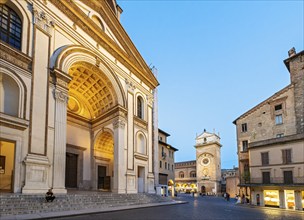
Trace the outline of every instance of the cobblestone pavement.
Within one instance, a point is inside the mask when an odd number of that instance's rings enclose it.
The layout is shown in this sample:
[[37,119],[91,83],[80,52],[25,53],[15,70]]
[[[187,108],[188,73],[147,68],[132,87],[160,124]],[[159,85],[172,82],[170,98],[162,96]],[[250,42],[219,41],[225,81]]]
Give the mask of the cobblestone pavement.
[[137,209],[121,211],[110,212],[95,214],[91,214],[79,216],[74,216],[56,219],[84,219],[88,220],[99,219],[115,219],[119,220],[126,219],[138,219],[142,220],[167,219],[181,220],[196,219],[243,219],[247,220],[252,219],[266,219],[275,220],[282,219],[286,220],[291,219],[300,220],[304,219],[304,211],[292,211],[275,208],[255,207],[244,205],[236,205],[234,200],[232,199],[228,202],[222,198],[216,197],[200,197],[194,198],[190,195],[181,194],[175,199],[189,202],[185,204]]

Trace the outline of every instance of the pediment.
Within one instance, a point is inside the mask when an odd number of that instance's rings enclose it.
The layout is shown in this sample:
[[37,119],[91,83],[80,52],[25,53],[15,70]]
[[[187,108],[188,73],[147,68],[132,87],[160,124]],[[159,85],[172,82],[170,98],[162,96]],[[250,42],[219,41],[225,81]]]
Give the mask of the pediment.
[[[102,47],[112,55],[142,81],[146,83],[149,87],[154,88],[159,85],[157,80],[148,66],[134,45],[122,26],[117,17],[111,6],[117,2],[110,0],[111,4],[106,1],[89,1],[85,0],[75,1],[70,0],[64,1],[50,0],[55,6],[64,11],[67,16],[74,21],[77,26],[84,30]],[[99,20],[101,24],[97,24]]]

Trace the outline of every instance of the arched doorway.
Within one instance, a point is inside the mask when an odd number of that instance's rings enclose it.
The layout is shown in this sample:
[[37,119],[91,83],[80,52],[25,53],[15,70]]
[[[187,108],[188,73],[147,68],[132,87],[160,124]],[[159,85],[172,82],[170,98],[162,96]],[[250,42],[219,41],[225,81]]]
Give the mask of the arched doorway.
[[206,194],[206,187],[205,186],[201,186],[201,194]]
[[0,140],[0,191],[8,192],[12,192],[13,191],[13,187],[14,181],[13,182],[14,177],[14,173],[15,153],[15,143],[2,140]]
[[94,156],[96,163],[96,179],[97,189],[105,191],[110,191],[113,187],[112,179],[114,170],[114,141],[112,133],[109,131],[105,131],[98,135],[96,139],[94,146]]

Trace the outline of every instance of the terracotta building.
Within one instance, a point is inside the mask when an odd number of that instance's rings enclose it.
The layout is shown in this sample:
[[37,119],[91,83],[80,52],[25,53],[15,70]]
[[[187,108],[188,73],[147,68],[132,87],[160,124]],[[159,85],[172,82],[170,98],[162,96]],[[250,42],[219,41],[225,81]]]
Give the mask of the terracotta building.
[[290,74],[291,83],[239,117],[233,122],[236,126],[240,179],[240,192],[250,199],[251,203],[255,205],[280,207],[281,208],[302,210],[304,207],[304,51],[297,53],[294,48],[289,51],[289,57],[284,62]]

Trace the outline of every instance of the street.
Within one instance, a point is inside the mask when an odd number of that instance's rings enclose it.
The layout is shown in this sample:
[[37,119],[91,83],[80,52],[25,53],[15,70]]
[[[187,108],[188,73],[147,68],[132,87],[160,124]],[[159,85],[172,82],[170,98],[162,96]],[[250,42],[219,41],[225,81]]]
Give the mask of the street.
[[300,219],[304,219],[304,212],[283,210],[276,208],[266,208],[252,207],[244,205],[235,205],[235,200],[226,201],[222,198],[216,197],[200,197],[194,198],[189,194],[179,194],[176,200],[188,201],[187,204],[154,207],[111,212],[96,214],[91,214],[79,216],[65,217],[56,219],[84,219],[88,220],[99,219],[141,219],[145,220],[152,219],[172,219],[176,220],[199,219],[277,219]]

